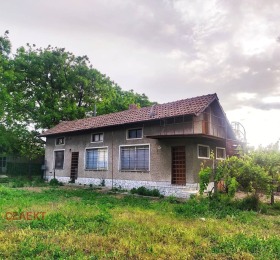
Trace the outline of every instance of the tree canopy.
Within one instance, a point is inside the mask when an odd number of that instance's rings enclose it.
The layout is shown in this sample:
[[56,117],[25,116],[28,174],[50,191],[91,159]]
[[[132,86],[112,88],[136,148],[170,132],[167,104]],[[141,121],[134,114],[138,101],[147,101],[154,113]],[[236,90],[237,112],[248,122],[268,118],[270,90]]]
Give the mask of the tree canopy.
[[[67,51],[63,48],[54,47],[38,48],[34,45],[28,44],[17,49],[13,55],[11,52],[11,43],[8,37],[8,30],[4,35],[0,37],[0,128],[2,138],[0,140],[0,149],[3,151],[9,151],[15,149],[9,140],[14,138],[25,139],[20,137],[20,133],[26,137],[28,133],[33,135],[33,142],[38,132],[52,127],[61,121],[72,120],[83,118],[89,115],[94,115],[94,111],[97,111],[97,115],[120,111],[128,109],[129,104],[136,104],[141,107],[148,106],[152,104],[146,95],[135,93],[133,90],[125,91],[108,77],[100,72],[92,66],[87,56],[76,56],[72,53]],[[31,131],[27,129],[34,129]]]

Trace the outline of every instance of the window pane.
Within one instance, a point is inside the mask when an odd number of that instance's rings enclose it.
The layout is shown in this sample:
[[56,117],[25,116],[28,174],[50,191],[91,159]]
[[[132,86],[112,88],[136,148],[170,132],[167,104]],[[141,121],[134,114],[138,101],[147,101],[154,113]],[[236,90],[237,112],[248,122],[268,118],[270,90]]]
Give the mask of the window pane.
[[97,134],[93,134],[92,137],[92,142],[99,142],[103,141],[103,133],[99,133]]
[[129,133],[128,138],[136,138],[136,130],[129,130]]
[[149,166],[149,160],[148,162],[149,154],[149,149],[147,148],[143,148],[139,147],[141,148],[136,148],[136,170],[148,170]]
[[6,157],[0,157],[0,167],[6,167]]
[[61,138],[57,138],[56,141],[56,145],[59,145],[64,144],[64,138],[63,137]]
[[63,169],[64,161],[64,151],[55,151],[55,169]]
[[89,169],[96,169],[97,167],[97,150],[87,150],[86,155],[86,168]]
[[134,129],[128,130],[128,139],[142,138],[142,132],[143,132],[141,128],[139,129]]
[[209,147],[203,146],[198,146],[199,152],[199,157],[209,158],[207,157],[209,157],[208,148]]
[[222,159],[226,158],[225,157],[225,149],[221,148],[217,148],[217,153],[216,157]]
[[103,170],[107,169],[108,165],[107,156],[108,152],[107,148],[97,148],[95,149],[88,149],[86,152],[86,169],[99,170]]
[[137,137],[138,138],[142,138],[142,129],[135,130],[137,131],[137,135],[136,133]]
[[134,146],[130,147],[121,147],[121,170],[128,170],[135,171],[140,170],[138,171],[145,170],[149,170],[149,146]]

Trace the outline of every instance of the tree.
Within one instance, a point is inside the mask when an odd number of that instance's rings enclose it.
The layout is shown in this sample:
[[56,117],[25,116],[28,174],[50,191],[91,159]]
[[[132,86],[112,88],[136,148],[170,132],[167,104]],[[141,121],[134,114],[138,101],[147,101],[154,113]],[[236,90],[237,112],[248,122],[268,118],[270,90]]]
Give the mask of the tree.
[[260,147],[251,153],[251,157],[252,157],[254,162],[264,168],[271,179],[271,182],[269,183],[271,200],[271,204],[274,204],[274,194],[277,187],[280,186],[280,157],[279,142],[277,142],[277,143],[269,145],[266,147]]
[[136,103],[143,107],[152,104],[144,94],[141,95],[132,91],[124,91],[107,77],[92,67],[89,62],[87,56],[76,56],[62,48],[54,48],[50,46],[44,49],[35,47],[28,44],[26,48],[22,47],[18,49],[13,61],[15,75],[15,79],[9,90],[17,106],[17,113],[21,114],[25,120],[33,123],[36,129],[49,128],[62,121],[84,118],[89,113],[93,113],[97,107],[98,115],[113,112],[121,111],[127,109],[130,103]]
[[223,181],[225,188],[225,192],[231,197],[233,197],[238,189],[246,192],[250,192],[258,199],[260,192],[270,193],[270,187],[271,177],[263,167],[255,162],[253,158],[249,155],[245,155],[240,157],[233,156],[221,161],[219,161],[214,172],[210,167],[202,167],[202,168],[199,174],[200,178],[200,181],[206,188],[212,178],[216,182]]
[[[36,136],[36,131],[41,131],[45,129],[50,128],[62,121],[79,119],[89,115],[94,115],[94,111],[97,110],[97,115],[120,111],[128,109],[129,104],[134,103],[141,107],[151,105],[146,95],[123,90],[108,77],[92,67],[87,56],[76,56],[62,48],[48,46],[47,48],[38,48],[34,45],[27,44],[25,47],[19,47],[14,55],[11,54],[11,43],[8,37],[8,30],[0,39],[0,143],[0,149],[5,152],[12,152],[22,154],[38,154],[37,152],[42,150],[42,144]],[[15,148],[12,141],[18,144]]]

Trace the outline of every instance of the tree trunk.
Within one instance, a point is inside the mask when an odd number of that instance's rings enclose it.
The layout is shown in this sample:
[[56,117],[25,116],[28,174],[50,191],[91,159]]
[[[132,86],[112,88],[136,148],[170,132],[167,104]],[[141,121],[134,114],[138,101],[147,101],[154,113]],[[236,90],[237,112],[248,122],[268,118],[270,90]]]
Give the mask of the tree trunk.
[[271,205],[273,205],[275,201],[274,195],[274,191],[272,189],[271,196]]

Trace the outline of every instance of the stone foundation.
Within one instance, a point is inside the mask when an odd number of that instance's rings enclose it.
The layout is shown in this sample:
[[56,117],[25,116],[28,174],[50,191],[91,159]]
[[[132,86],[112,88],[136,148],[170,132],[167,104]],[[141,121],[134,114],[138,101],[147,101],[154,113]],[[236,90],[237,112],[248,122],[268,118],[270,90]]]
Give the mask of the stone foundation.
[[[172,196],[180,198],[189,198],[193,194],[197,194],[199,190],[199,183],[193,183],[195,184],[188,183],[184,186],[172,185],[168,182],[164,182],[158,181],[159,182],[149,181],[143,181],[123,180],[113,179],[113,187],[121,189],[125,189],[129,190],[133,188],[137,188],[143,186],[149,189],[158,189],[161,194],[165,196]],[[103,186],[103,183],[107,187],[112,187],[112,179],[87,178],[78,178],[75,182],[76,184],[87,185],[91,184],[95,186]],[[69,183],[71,177],[56,177],[59,181],[65,183]],[[207,191],[211,190],[213,186],[213,182],[208,185]],[[50,181],[54,176],[47,176],[47,180]]]

